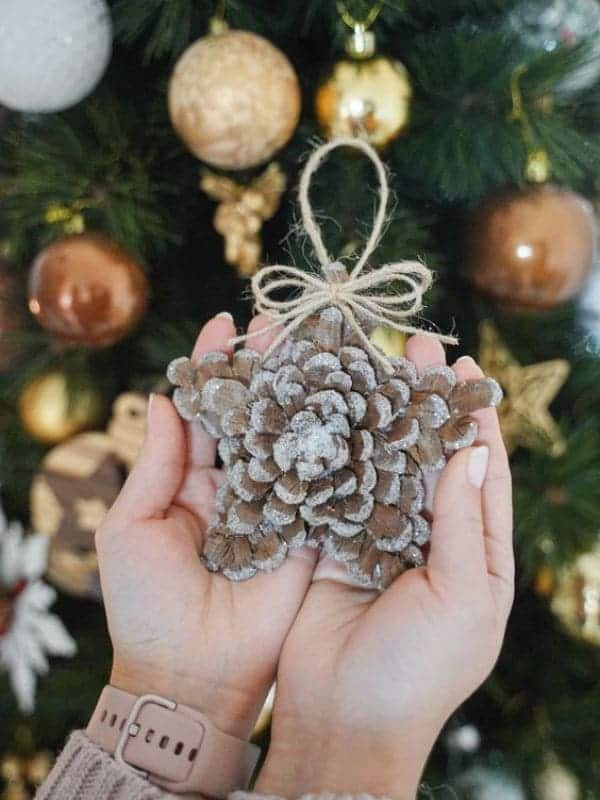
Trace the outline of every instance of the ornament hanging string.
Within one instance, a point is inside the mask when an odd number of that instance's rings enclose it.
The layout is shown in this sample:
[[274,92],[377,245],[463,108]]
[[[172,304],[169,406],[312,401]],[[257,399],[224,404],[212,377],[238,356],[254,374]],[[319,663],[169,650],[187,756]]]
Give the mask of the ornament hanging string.
[[[457,344],[456,338],[417,328],[402,321],[420,312],[423,296],[432,284],[432,272],[419,261],[405,261],[385,264],[378,268],[365,272],[368,261],[377,246],[385,224],[389,195],[389,187],[384,166],[374,149],[364,139],[341,137],[319,146],[310,156],[300,179],[299,199],[303,226],[312,243],[323,274],[310,273],[292,266],[276,265],[262,268],[253,278],[251,283],[256,311],[271,318],[273,324],[256,332],[233,338],[229,344],[235,345],[281,327],[280,331],[264,355],[268,357],[275,349],[311,316],[324,308],[334,306],[340,310],[346,323],[359,339],[366,351],[392,373],[393,364],[370,340],[360,323],[361,318],[379,325],[385,325],[406,334],[421,333],[448,344]],[[375,215],[373,227],[361,256],[347,275],[344,266],[331,258],[326,248],[309,199],[309,191],[313,175],[331,151],[343,145],[361,150],[373,162],[379,181],[379,202]],[[279,289],[300,290],[298,296],[285,300],[277,300],[271,295]],[[386,294],[384,290],[392,282],[404,288],[392,294]]]

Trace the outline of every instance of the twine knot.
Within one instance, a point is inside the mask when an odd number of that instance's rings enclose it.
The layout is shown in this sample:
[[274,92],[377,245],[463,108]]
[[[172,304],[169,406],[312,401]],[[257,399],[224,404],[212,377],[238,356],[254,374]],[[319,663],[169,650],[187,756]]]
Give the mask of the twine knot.
[[[419,313],[423,304],[423,296],[432,284],[432,272],[420,261],[404,261],[386,264],[369,271],[365,271],[368,260],[377,246],[385,223],[389,194],[389,187],[384,167],[378,155],[368,143],[361,139],[342,137],[322,145],[312,153],[301,176],[299,195],[303,225],[313,244],[321,269],[321,275],[285,265],[275,265],[262,268],[254,276],[251,283],[257,312],[266,314],[273,320],[273,324],[257,332],[232,339],[231,344],[243,342],[276,328],[282,328],[265,354],[265,358],[312,315],[327,307],[334,306],[340,310],[346,323],[357,336],[367,351],[389,371],[393,373],[393,365],[371,341],[361,325],[361,320],[390,327],[407,334],[422,333],[446,343],[457,344],[456,338],[410,326],[402,321]],[[332,260],[326,249],[308,197],[311,178],[329,152],[339,146],[349,146],[363,151],[374,164],[379,181],[379,202],[372,229],[364,250],[349,274],[341,262]],[[274,296],[280,289],[301,290],[297,296],[280,301]]]

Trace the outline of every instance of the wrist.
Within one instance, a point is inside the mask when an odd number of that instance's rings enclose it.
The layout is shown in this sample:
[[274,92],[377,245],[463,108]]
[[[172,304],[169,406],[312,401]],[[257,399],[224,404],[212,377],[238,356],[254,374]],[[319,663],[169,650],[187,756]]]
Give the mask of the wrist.
[[241,691],[207,683],[201,684],[197,677],[171,673],[166,670],[158,671],[146,668],[133,667],[114,661],[109,681],[111,685],[137,696],[148,694],[155,694],[203,712],[218,729],[231,736],[241,739],[249,739],[261,706],[261,698],[253,700]]
[[293,727],[288,735],[279,735],[275,723],[268,755],[255,786],[257,792],[294,798],[309,793],[327,792],[356,794],[362,793],[393,798],[397,800],[414,800],[429,753],[437,734],[402,736],[398,730],[392,736],[383,736],[378,732],[366,732],[349,736],[343,726],[336,729],[312,730],[305,735]]

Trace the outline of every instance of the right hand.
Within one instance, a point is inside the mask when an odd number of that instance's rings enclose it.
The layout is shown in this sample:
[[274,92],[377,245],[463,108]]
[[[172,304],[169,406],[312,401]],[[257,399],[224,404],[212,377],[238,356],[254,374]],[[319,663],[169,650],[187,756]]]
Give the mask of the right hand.
[[[435,494],[433,531],[427,566],[405,572],[382,595],[333,579],[336,573],[321,562],[298,616],[288,636],[280,658],[270,752],[255,788],[262,793],[294,797],[310,792],[362,792],[404,799],[415,796],[427,756],[447,717],[465,700],[488,675],[499,653],[513,597],[514,573],[510,471],[495,409],[476,412],[481,448],[470,448],[456,453],[442,472]],[[419,368],[446,362],[441,345],[419,335],[408,341],[407,354]],[[461,359],[454,367],[460,380],[480,378],[483,374],[472,359]],[[473,473],[478,460],[482,489]],[[490,451],[486,473],[486,448]]]

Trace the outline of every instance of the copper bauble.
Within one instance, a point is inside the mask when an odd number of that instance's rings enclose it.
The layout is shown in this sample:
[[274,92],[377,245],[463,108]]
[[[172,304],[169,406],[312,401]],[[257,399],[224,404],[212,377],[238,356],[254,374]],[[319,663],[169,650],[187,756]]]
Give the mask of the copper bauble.
[[466,242],[466,258],[470,279],[476,288],[502,302],[512,310],[551,308],[574,297],[583,285],[590,271],[594,256],[596,229],[591,203],[572,191],[549,184],[502,195],[491,199],[476,213],[469,226]]
[[176,131],[193,154],[214,166],[229,169],[242,169],[254,166],[268,159],[290,139],[298,122],[301,103],[299,83],[294,69],[284,54],[266,39],[250,32],[226,30],[203,37],[188,48],[177,62],[169,86],[168,102],[171,121]]
[[45,444],[58,443],[80,431],[94,426],[102,416],[103,406],[102,398],[97,389],[89,384],[72,388],[68,386],[66,375],[58,370],[35,378],[26,385],[19,399],[19,411],[23,426],[32,437]]
[[125,250],[99,234],[85,233],[80,235],[64,237],[43,249],[32,264],[29,281],[29,308],[40,323],[64,343],[86,346],[108,346],[127,335],[145,312],[148,296],[148,282],[138,262]]
[[378,147],[384,146],[394,139],[406,126],[409,120],[410,100],[412,91],[407,71],[401,63],[382,56],[377,56],[364,61],[345,59],[336,63],[330,76],[320,85],[315,98],[315,109],[317,118],[327,137],[355,135],[365,135],[371,144]]

